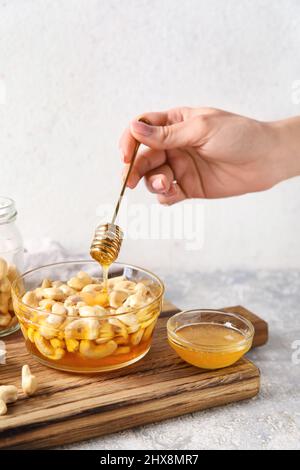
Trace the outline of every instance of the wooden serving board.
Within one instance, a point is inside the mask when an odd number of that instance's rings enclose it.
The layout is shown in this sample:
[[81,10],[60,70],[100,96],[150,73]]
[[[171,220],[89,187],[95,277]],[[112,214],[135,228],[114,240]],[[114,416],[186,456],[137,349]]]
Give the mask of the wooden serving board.
[[[0,448],[19,449],[47,448],[107,434],[144,424],[151,423],[184,414],[253,397],[259,392],[260,374],[256,366],[244,358],[231,367],[214,371],[206,371],[189,365],[181,360],[173,351],[167,342],[166,325],[167,318],[179,310],[171,304],[166,302],[156,328],[151,350],[142,360],[134,365],[112,372],[95,375],[80,375],[57,371],[46,367],[37,362],[27,353],[20,332],[5,339],[8,355],[7,365],[0,367],[0,384],[14,384],[20,389],[21,366],[27,363],[38,379],[40,386],[36,395],[28,399],[20,390],[18,401],[14,404],[9,405],[8,415],[0,416]],[[241,314],[252,321],[256,331],[254,345],[258,346],[267,343],[268,331],[267,323],[242,307],[232,307],[227,309]]]

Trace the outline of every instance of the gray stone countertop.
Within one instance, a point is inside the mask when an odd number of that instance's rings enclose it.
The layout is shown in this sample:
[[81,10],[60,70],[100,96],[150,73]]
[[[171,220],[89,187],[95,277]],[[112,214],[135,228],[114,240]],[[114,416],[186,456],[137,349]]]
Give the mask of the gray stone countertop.
[[249,359],[255,362],[262,372],[261,391],[256,398],[213,409],[190,414],[156,424],[150,425],[63,447],[65,449],[97,449],[101,450],[122,449],[144,449],[149,450],[172,449],[295,449],[300,449],[300,271],[217,271],[209,273],[178,273],[170,275],[166,272],[155,270],[165,281],[167,288],[166,297],[180,308],[218,308],[235,305],[243,305],[268,321],[270,330],[270,338],[267,345],[253,350],[248,355]]

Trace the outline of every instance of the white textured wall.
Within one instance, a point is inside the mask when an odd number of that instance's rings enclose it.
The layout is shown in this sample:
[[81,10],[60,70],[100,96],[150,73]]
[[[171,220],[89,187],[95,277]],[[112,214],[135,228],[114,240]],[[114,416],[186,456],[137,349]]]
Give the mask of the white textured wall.
[[[19,210],[19,224],[26,239],[48,237],[55,238],[71,250],[86,251],[94,227],[96,209],[99,204],[113,202],[119,187],[120,163],[117,144],[120,134],[130,117],[147,110],[157,110],[178,105],[212,105],[267,120],[300,114],[300,106],[292,97],[292,85],[300,76],[299,48],[300,44],[300,2],[296,0],[6,0],[0,0],[0,174],[1,194],[15,197]],[[283,184],[267,193],[220,201],[209,201],[201,203],[204,208],[204,247],[196,252],[185,251],[183,242],[127,241],[121,258],[151,267],[161,264],[178,269],[182,260],[186,259],[186,268],[225,268],[231,266],[300,266],[300,178]],[[129,203],[151,201],[142,184],[140,189],[129,194]]]

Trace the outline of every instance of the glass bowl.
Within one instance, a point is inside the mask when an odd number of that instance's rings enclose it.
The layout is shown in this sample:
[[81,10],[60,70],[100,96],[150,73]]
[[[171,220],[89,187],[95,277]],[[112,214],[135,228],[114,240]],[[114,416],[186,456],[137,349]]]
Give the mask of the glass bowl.
[[253,325],[247,320],[240,315],[216,310],[203,309],[179,312],[170,318],[167,323],[168,340],[170,345],[183,360],[195,366],[205,369],[216,369],[230,366],[240,359],[251,347],[253,341],[254,331]]
[[[108,371],[125,367],[141,359],[150,349],[154,329],[158,317],[161,312],[164,286],[160,279],[150,272],[138,267],[127,264],[115,263],[110,267],[109,278],[121,275],[127,280],[146,283],[154,294],[154,300],[124,313],[114,314],[108,312],[100,317],[93,315],[83,317],[79,316],[53,314],[47,307],[33,307],[25,304],[22,298],[25,293],[40,286],[44,279],[66,282],[80,271],[86,272],[89,276],[102,280],[101,266],[97,263],[92,261],[72,261],[57,263],[40,267],[27,272],[14,281],[12,288],[13,305],[23,333],[28,351],[40,362],[50,367],[62,370],[83,373]],[[51,313],[51,323],[49,329],[50,315]]]

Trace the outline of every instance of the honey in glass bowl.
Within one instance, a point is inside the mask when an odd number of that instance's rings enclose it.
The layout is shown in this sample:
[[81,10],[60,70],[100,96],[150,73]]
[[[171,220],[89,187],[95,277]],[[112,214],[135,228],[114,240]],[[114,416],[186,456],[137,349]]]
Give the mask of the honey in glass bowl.
[[254,329],[252,324],[241,316],[236,314],[213,310],[192,310],[178,313],[169,319],[167,325],[169,344],[182,359],[191,364],[200,368],[207,369],[216,369],[230,366],[239,360],[251,347],[254,334]]
[[99,264],[93,261],[57,263],[35,269],[24,274],[14,282],[12,290],[14,307],[29,352],[45,365],[58,369],[75,372],[97,372],[113,370],[127,366],[141,359],[150,349],[154,329],[161,310],[164,287],[158,277],[148,271],[134,266],[118,263],[113,264],[107,286],[107,291],[103,291],[103,286]]

